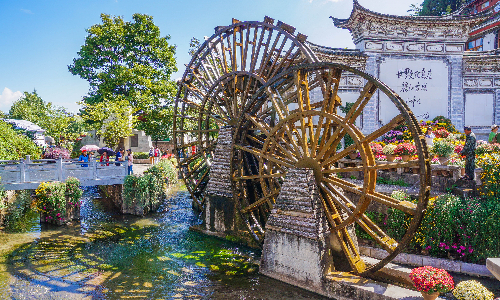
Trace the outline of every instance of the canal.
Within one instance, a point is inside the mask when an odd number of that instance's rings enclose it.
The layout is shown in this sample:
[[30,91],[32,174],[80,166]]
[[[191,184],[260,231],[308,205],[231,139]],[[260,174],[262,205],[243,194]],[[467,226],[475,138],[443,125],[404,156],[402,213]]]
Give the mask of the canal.
[[301,299],[326,299],[319,296],[258,274],[259,252],[222,240],[206,236],[189,230],[189,226],[197,224],[198,220],[193,214],[189,193],[179,186],[177,191],[164,203],[156,213],[144,218],[120,215],[103,208],[97,198],[97,190],[91,187],[85,190],[81,208],[81,224],[61,227],[39,225],[37,213],[31,214],[10,232],[0,233],[0,299],[7,299]]

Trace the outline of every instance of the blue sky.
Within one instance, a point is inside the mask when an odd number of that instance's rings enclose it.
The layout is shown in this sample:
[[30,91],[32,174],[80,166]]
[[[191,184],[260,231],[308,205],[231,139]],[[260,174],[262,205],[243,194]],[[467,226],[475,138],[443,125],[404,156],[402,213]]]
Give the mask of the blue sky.
[[[335,29],[329,16],[348,18],[352,8],[352,0],[246,0],[227,1],[219,0],[188,0],[182,1],[160,0],[91,0],[79,1],[57,0],[0,0],[0,110],[8,111],[12,102],[18,99],[24,91],[32,92],[35,88],[42,99],[67,108],[74,113],[78,111],[77,103],[88,91],[88,84],[82,79],[69,73],[67,67],[76,56],[87,35],[85,30],[94,24],[100,23],[100,13],[123,17],[128,22],[134,13],[143,13],[153,16],[154,22],[160,28],[162,36],[171,35],[170,43],[177,46],[177,61],[179,72],[174,74],[173,79],[181,77],[184,69],[190,58],[187,53],[190,39],[196,37],[202,40],[204,36],[212,36],[215,26],[230,25],[232,17],[244,21],[262,21],[266,15],[296,27],[298,32],[305,34],[311,42],[332,47],[354,48],[348,30]],[[361,4],[369,9],[383,13],[401,15],[408,15],[407,11],[412,3],[420,3],[420,0],[358,0]]]

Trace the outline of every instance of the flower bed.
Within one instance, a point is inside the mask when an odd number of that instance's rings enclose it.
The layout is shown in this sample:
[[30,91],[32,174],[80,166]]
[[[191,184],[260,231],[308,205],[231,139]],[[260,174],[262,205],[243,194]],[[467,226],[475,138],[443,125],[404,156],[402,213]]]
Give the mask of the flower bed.
[[[481,201],[477,199],[464,199],[448,194],[430,199],[428,208],[421,225],[410,245],[408,251],[415,253],[422,253],[437,257],[444,257],[467,262],[484,264],[487,257],[500,257],[500,245],[497,239],[500,234],[500,201]],[[386,225],[382,224],[390,236],[400,239],[407,229],[411,220],[411,216],[389,207],[387,215]],[[416,202],[403,192],[398,192],[393,195],[395,199]]]
[[59,225],[63,225],[70,221],[79,219],[80,215],[80,199],[83,193],[79,187],[80,183],[78,179],[69,177],[66,182],[42,182],[35,191],[35,206],[41,214],[40,222]]

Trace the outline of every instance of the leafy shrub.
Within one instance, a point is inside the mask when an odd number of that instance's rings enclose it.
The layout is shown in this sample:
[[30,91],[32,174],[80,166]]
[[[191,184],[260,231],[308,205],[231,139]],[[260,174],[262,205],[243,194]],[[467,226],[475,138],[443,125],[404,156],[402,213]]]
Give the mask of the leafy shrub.
[[125,178],[123,195],[124,201],[129,206],[133,204],[144,207],[149,207],[157,204],[161,199],[163,195],[163,186],[160,179],[153,175],[149,174],[146,174],[142,176],[128,176]]
[[18,160],[19,158],[23,158],[27,155],[30,155],[32,159],[39,159],[41,155],[41,149],[30,139],[28,137],[18,133],[14,130],[13,130],[11,125],[4,122],[5,121],[0,121],[0,160]]
[[174,166],[171,160],[163,159],[160,162],[153,166],[152,166],[145,171],[144,174],[151,174],[159,178],[164,182],[170,184],[177,184],[178,182],[177,170]]
[[35,191],[36,197],[36,205],[38,209],[41,213],[46,215],[46,220],[61,220],[65,217],[66,213],[66,208],[65,187],[64,183],[60,182],[42,182],[39,186]]
[[80,188],[80,181],[76,178],[72,177],[68,177],[66,180],[65,185],[65,193],[68,199],[70,205],[76,205],[80,206],[80,200],[83,194],[83,192]]
[[431,121],[436,124],[437,124],[437,127],[442,127],[448,131],[450,133],[458,133],[458,132],[455,127],[452,123],[451,120],[443,116],[437,116]]
[[500,201],[500,154],[484,154],[477,159],[477,165],[483,169],[481,175],[481,179],[482,185],[480,191],[481,196],[494,201]]
[[134,152],[133,155],[135,159],[148,159],[149,157],[149,152]]
[[176,184],[178,181],[177,171],[170,160],[160,160],[159,163],[151,167],[145,171],[143,176],[127,176],[124,181],[123,194],[124,202],[128,205],[135,204],[144,207],[150,207],[159,203],[163,198],[168,184]]
[[[418,231],[410,243],[410,251],[419,253],[424,250],[434,257],[452,257],[458,260],[476,263],[484,263],[487,257],[498,257],[500,253],[500,245],[497,239],[500,234],[500,201],[480,201],[476,199],[463,199],[449,194],[430,199],[428,207]],[[412,219],[410,215],[396,209],[389,208],[387,219],[387,234],[399,241],[406,232]],[[399,191],[393,193],[393,197],[401,201],[417,202],[404,193]]]

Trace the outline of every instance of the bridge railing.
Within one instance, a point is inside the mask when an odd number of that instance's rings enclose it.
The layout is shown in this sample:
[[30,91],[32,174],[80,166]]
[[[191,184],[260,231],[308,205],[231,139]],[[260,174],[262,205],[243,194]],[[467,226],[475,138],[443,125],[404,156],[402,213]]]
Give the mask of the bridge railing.
[[31,160],[28,155],[26,159],[14,160],[0,160],[0,171],[1,183],[6,190],[33,189],[37,187],[41,182],[52,181],[64,181],[69,177],[75,177],[79,179],[82,186],[122,184],[127,173],[127,161],[122,161],[102,163],[94,160],[87,162],[79,162],[75,160],[49,159]]

